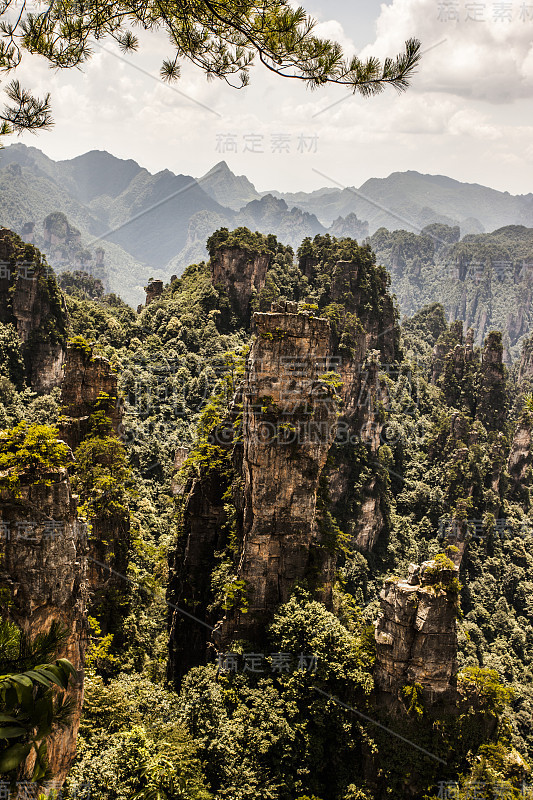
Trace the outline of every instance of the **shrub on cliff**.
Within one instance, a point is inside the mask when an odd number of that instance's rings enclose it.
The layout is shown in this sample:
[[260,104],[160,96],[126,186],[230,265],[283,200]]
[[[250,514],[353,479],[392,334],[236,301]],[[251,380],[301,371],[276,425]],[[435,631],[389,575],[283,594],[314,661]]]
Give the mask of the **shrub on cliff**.
[[45,477],[49,473],[54,472],[67,466],[73,458],[70,449],[63,441],[58,440],[58,430],[50,426],[32,424],[22,421],[12,429],[0,431],[0,488],[5,488],[18,493],[22,478],[29,483],[50,483],[50,479]]
[[[279,609],[269,630],[268,649],[257,671],[217,673],[215,665],[192,669],[185,677],[180,697],[180,716],[206,765],[206,776],[217,796],[246,800],[253,797],[275,800],[293,800],[296,796],[342,798],[349,786],[361,783],[361,732],[357,718],[343,707],[335,698],[365,706],[365,697],[372,689],[373,646],[370,631],[353,605],[350,609],[350,630],[320,603],[310,599],[305,590],[301,589]],[[280,656],[285,657],[285,667],[278,669]]]
[[73,486],[78,493],[83,504],[83,510],[91,517],[98,516],[102,518],[128,514],[128,497],[133,489],[132,473],[128,466],[126,453],[121,442],[113,436],[95,436],[83,441],[75,452],[75,474],[72,480]]
[[90,299],[94,300],[102,298],[104,294],[104,287],[101,280],[84,271],[77,270],[73,272],[67,271],[62,272],[58,277],[58,282],[61,289],[67,294],[72,295],[80,299]]
[[253,254],[268,253],[274,253],[277,245],[277,240],[275,236],[271,234],[267,236],[257,232],[254,233],[245,227],[240,227],[230,232],[229,229],[223,227],[214,232],[207,241],[207,250],[212,258],[221,247],[238,248]]

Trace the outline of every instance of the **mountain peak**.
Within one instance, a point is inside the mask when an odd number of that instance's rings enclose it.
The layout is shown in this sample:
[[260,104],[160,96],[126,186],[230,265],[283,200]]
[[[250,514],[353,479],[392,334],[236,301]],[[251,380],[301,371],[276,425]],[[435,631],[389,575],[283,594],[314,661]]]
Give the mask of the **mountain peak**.
[[252,184],[245,175],[238,176],[233,173],[226,161],[222,160],[215,165],[202,177],[198,179],[199,184],[210,197],[222,205],[237,212],[248,203],[261,197]]
[[223,170],[228,172],[232,172],[232,174],[235,174],[230,169],[226,161],[224,160],[223,160],[219,162],[211,169],[209,174],[212,172]]

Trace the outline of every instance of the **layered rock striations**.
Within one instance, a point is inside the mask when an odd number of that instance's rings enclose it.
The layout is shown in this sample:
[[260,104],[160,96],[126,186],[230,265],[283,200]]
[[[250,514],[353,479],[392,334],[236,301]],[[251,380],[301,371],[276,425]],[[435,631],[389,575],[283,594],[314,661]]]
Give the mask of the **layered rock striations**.
[[260,291],[264,285],[271,257],[269,253],[260,253],[248,251],[240,247],[231,247],[222,245],[216,249],[211,258],[212,278],[213,285],[223,287],[227,293],[232,307],[241,319],[248,320],[250,316],[250,302],[255,293]]
[[393,701],[400,700],[403,687],[416,684],[420,686],[427,701],[431,703],[441,700],[452,700],[454,696],[454,678],[457,672],[457,569],[449,559],[436,560],[424,562],[421,566],[411,565],[408,580],[394,579],[387,581],[381,593],[381,614],[375,625],[376,657],[374,672],[376,687]]
[[253,315],[258,334],[252,347],[243,389],[243,439],[241,473],[243,484],[243,539],[237,578],[245,583],[248,606],[245,614],[237,608],[228,613],[220,628],[221,641],[230,641],[236,637],[257,640],[279,605],[288,600],[296,583],[306,578],[315,581],[317,594],[328,604],[330,597],[334,565],[333,549],[328,541],[318,504],[320,479],[336,433],[337,407],[334,389],[321,378],[321,372],[326,373],[329,358],[330,328],[327,320],[297,313],[267,313]]
[[122,418],[121,408],[118,402],[117,373],[112,370],[110,362],[104,357],[93,353],[90,347],[81,342],[68,347],[64,368],[64,374],[61,386],[61,401],[63,412],[61,430],[63,437],[74,451],[82,440],[90,434],[90,416],[94,414],[98,404],[105,397],[110,398],[104,407],[115,433],[119,435]]
[[62,367],[65,355],[66,345],[67,310],[62,296],[52,272],[33,245],[24,243],[17,235],[6,229],[0,229],[0,322],[13,324],[21,341],[27,381],[33,390],[40,393],[49,391],[60,384],[62,379]]
[[70,685],[69,694],[73,703],[72,719],[67,726],[53,732],[48,741],[48,750],[51,772],[56,780],[63,781],[73,761],[83,699],[83,672],[87,635],[87,526],[77,518],[77,499],[72,493],[66,468],[42,476],[42,482],[28,482],[23,475],[18,495],[3,489],[0,493],[0,523],[2,551],[0,562],[0,583],[9,596],[4,613],[23,631],[32,637],[49,630],[53,621],[61,624],[67,638],[56,655],[70,660],[78,671],[78,678]]
[[[209,611],[210,588],[215,561],[214,554],[228,545],[228,529],[234,538],[232,546],[233,576],[227,594],[238,588],[232,600],[225,603],[226,614],[212,637],[217,647],[225,646],[238,637],[260,642],[277,606],[288,599],[297,581],[307,580],[319,597],[329,603],[334,572],[335,532],[330,530],[323,511],[321,478],[336,431],[338,400],[334,387],[324,377],[327,372],[331,329],[327,320],[296,312],[296,304],[287,304],[288,310],[253,315],[257,333],[247,361],[244,380],[224,420],[212,430],[208,441],[234,463],[230,489],[220,476],[206,468],[185,487],[182,533],[172,559],[168,598],[175,609],[171,615],[170,667],[172,675],[183,674],[188,665],[205,659],[209,635],[207,626],[221,619]],[[181,615],[183,611],[196,617],[197,622]]]

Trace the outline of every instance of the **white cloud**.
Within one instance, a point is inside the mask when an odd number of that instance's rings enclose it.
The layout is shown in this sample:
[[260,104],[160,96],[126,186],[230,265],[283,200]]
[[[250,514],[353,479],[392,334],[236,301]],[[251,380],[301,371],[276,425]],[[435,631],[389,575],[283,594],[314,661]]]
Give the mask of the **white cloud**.
[[475,138],[496,141],[504,139],[506,135],[504,126],[499,127],[489,123],[488,118],[480,112],[466,109],[461,109],[454,114],[450,120],[448,128],[449,133],[456,136],[461,135],[466,135]]
[[[207,82],[202,72],[187,64],[174,90],[157,80],[161,60],[171,52],[165,36],[156,33],[143,36],[140,52],[123,59],[98,51],[82,73],[72,70],[54,73],[42,59],[27,59],[20,75],[23,84],[41,94],[51,90],[56,128],[50,133],[22,137],[25,143],[39,147],[55,159],[69,158],[91,149],[105,149],[121,158],[133,158],[153,172],[165,169],[199,176],[224,157],[235,172],[247,175],[261,189],[310,190],[327,183],[312,168],[345,183],[359,185],[368,178],[407,169],[440,174],[523,193],[530,191],[531,161],[533,157],[533,116],[530,102],[533,73],[533,49],[528,39],[533,31],[533,24],[441,23],[438,19],[438,0],[394,0],[389,6],[382,5],[377,19],[375,40],[362,54],[395,55],[409,36],[419,35],[425,48],[448,39],[427,53],[409,91],[400,95],[389,89],[372,100],[350,95],[346,89],[330,86],[312,93],[300,83],[273,76],[258,64],[252,72],[250,87],[239,92],[219,81]],[[323,11],[317,33],[337,40],[349,50],[358,31],[355,11],[353,27],[335,11],[339,19],[329,19],[325,0],[313,0]],[[243,153],[243,134],[257,133],[263,136],[264,154]],[[217,133],[235,133],[239,146],[238,153],[216,151]],[[284,132],[291,137],[291,153],[271,153],[270,135]],[[318,135],[317,153],[296,153],[299,134]],[[221,116],[191,101],[195,99]],[[154,76],[143,75],[133,64]]]
[[428,48],[413,84],[414,91],[439,91],[473,99],[480,99],[495,103],[505,103],[521,97],[530,97],[533,86],[533,44],[531,40],[533,21],[519,20],[519,5],[511,2],[513,18],[509,21],[495,21],[493,14],[493,4],[480,3],[485,20],[466,20],[466,3],[462,0],[456,4],[459,16],[459,21],[443,20],[444,8],[455,7],[437,0],[395,0],[389,5],[383,5],[376,25],[377,39],[363,51],[363,55],[373,54],[386,55],[398,51],[405,39],[415,36],[421,40],[423,50]]
[[330,19],[318,23],[314,30],[314,34],[320,38],[330,39],[337,42],[342,46],[344,53],[348,56],[353,55],[356,50],[354,42],[345,32],[343,26],[338,20]]

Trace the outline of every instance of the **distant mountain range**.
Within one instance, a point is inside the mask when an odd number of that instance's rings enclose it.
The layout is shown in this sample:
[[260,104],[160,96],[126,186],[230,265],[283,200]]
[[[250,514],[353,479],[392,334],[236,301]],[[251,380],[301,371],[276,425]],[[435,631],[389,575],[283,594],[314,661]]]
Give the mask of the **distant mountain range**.
[[467,184],[440,175],[424,175],[414,171],[393,173],[384,179],[371,178],[358,188],[350,187],[343,189],[320,190],[307,195],[300,193],[292,195],[272,192],[275,196],[285,199],[288,204],[294,203],[304,210],[316,214],[323,225],[330,225],[336,217],[354,213],[361,219],[368,222],[371,234],[382,226],[389,230],[402,229],[418,233],[427,225],[435,222],[460,226],[462,236],[472,233],[490,232],[510,224],[519,224],[529,227],[533,226],[533,194],[515,196],[476,184]]
[[489,233],[466,236],[459,242],[459,228],[438,224],[430,224],[419,234],[400,230],[389,232],[382,228],[371,237],[370,242],[379,262],[387,268],[391,275],[391,286],[403,315],[410,316],[431,303],[438,302],[444,306],[449,322],[459,318],[475,331],[475,343],[480,346],[491,329],[503,332],[504,361],[509,365],[520,356],[522,343],[531,333],[533,326],[533,228],[516,225],[506,226]]
[[[232,228],[243,225],[263,233],[274,233],[280,240],[296,249],[305,237],[322,233],[363,239],[384,227],[391,231],[401,229],[417,233],[431,222],[459,226],[461,236],[489,231],[511,224],[533,227],[533,194],[515,196],[474,184],[467,184],[442,176],[422,175],[416,172],[394,173],[387,178],[367,180],[360,188],[324,188],[308,193],[259,192],[246,176],[236,176],[224,161],[215,165],[204,177],[196,178],[164,170],[154,175],[131,160],[119,159],[104,151],[92,151],[71,160],[55,162],[36,148],[16,143],[0,151],[0,224],[21,233],[33,228],[39,235],[44,219],[53,212],[61,212],[79,229],[84,248],[104,248],[109,287],[133,305],[144,300],[143,286],[150,276],[168,279],[172,273],[179,274],[188,264],[206,258],[205,241],[221,225]],[[63,262],[55,260],[59,269],[67,268]]]

